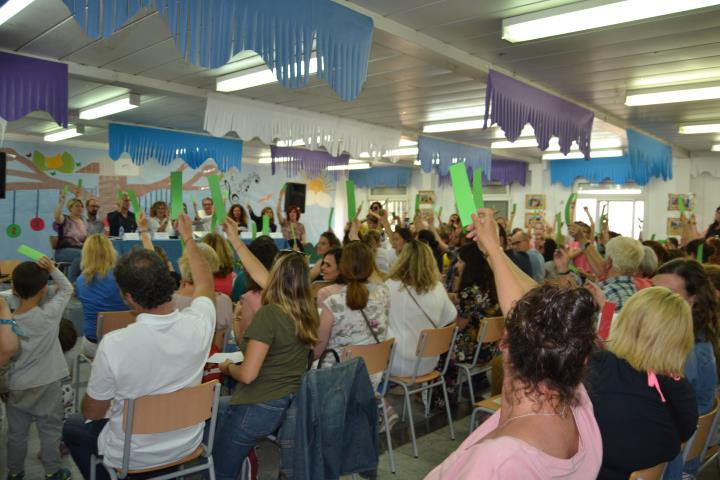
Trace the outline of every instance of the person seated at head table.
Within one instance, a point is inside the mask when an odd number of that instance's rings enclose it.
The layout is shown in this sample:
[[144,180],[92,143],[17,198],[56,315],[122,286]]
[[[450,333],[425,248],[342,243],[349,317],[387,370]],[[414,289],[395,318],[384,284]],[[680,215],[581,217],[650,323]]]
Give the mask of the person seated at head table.
[[256,228],[257,232],[261,232],[263,225],[263,217],[268,215],[269,221],[269,226],[270,232],[275,233],[277,230],[277,226],[274,221],[274,216],[273,209],[268,206],[263,208],[259,216],[254,213],[250,204],[247,205],[251,220],[256,223]]
[[58,202],[54,210],[54,221],[53,225],[57,231],[58,235],[55,247],[55,260],[58,262],[66,262],[70,264],[67,277],[70,282],[74,283],[80,273],[80,267],[81,249],[87,236],[87,227],[86,222],[83,216],[84,205],[81,199],[77,197],[70,199],[67,203],[67,208],[70,214],[65,216],[62,212],[66,196],[66,192],[61,190]]
[[130,200],[128,194],[123,192],[117,203],[117,208],[115,211],[107,213],[107,220],[109,227],[109,235],[112,237],[118,237],[121,227],[124,233],[131,233],[137,231],[137,225],[135,213],[129,210],[130,208]]
[[290,248],[302,251],[303,247],[307,242],[305,226],[299,222],[301,214],[300,208],[295,205],[288,205],[286,213],[287,217],[284,217],[281,208],[282,201],[285,194],[285,186],[280,191],[276,208],[279,222],[284,239],[289,242]]
[[242,205],[238,204],[232,204],[227,214],[237,223],[239,232],[248,231],[248,217],[246,212]]
[[93,197],[89,197],[85,202],[87,233],[88,236],[94,234],[105,234],[105,225],[98,217],[100,206],[97,198]]
[[212,221],[215,210],[213,199],[209,197],[205,197],[201,200],[203,209],[199,210],[194,199],[193,200],[194,215],[193,228],[195,231],[210,232],[212,231]]
[[162,201],[156,201],[151,206],[150,211],[149,230],[151,234],[160,233],[166,233],[170,236],[175,236],[175,231],[173,227],[173,223],[170,218],[168,206],[166,202]]

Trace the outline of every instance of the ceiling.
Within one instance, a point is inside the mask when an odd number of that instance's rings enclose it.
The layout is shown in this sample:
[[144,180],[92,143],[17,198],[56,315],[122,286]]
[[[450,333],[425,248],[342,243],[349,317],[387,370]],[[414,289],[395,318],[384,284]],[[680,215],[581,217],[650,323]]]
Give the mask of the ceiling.
[[[638,127],[672,144],[679,155],[709,152],[711,144],[720,142],[720,135],[677,135],[679,123],[720,122],[720,101],[690,102],[633,108],[624,106],[625,92],[648,81],[662,85],[663,75],[715,74],[720,81],[720,6],[587,32],[513,45],[500,38],[501,19],[573,2],[565,0],[357,0],[339,2],[371,16],[376,24],[367,79],[361,94],[354,102],[343,102],[325,83],[313,80],[308,87],[295,90],[272,84],[239,91],[236,95],[399,129],[411,137],[421,131],[423,123],[451,115],[456,109],[483,106],[488,67],[498,68],[596,110],[595,132],[601,135],[620,135],[626,126]],[[0,49],[69,63],[71,122],[78,109],[127,92],[142,94],[142,107],[86,123],[86,134],[73,141],[88,145],[106,144],[108,120],[198,132],[202,132],[205,92],[214,90],[216,77],[264,64],[254,52],[243,52],[219,69],[205,69],[182,62],[163,18],[157,12],[143,11],[107,40],[92,41],[82,31],[61,0],[38,0],[0,27]],[[8,125],[8,138],[39,140],[42,133],[58,129],[47,113],[36,112]],[[496,132],[490,129],[436,135],[489,147]],[[542,154],[536,147],[493,151],[498,156],[536,162]],[[245,154],[257,158],[266,150],[261,144],[251,143]]]

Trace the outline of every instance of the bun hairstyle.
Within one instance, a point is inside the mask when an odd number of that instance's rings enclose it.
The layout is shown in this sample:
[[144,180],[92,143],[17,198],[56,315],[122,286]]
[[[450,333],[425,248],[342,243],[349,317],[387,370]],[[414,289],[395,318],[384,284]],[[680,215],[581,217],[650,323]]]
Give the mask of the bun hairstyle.
[[369,291],[366,284],[367,281],[374,271],[374,256],[372,250],[366,244],[356,241],[350,243],[343,248],[339,269],[340,273],[347,284],[346,305],[352,310],[363,310],[367,305],[369,297]]

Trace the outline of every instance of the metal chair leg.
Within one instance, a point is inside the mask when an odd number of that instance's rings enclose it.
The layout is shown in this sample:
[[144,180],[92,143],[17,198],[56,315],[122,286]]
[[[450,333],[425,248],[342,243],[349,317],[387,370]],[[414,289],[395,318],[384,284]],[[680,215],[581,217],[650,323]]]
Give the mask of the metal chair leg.
[[405,403],[408,411],[409,419],[408,421],[410,429],[412,444],[414,458],[418,458],[418,452],[415,431],[414,424],[414,420],[411,403],[410,395],[406,387],[403,385],[404,392],[405,396]]
[[475,403],[475,396],[472,378],[469,369],[466,373],[468,383],[469,395],[470,393],[471,408]]
[[388,422],[387,407],[385,402],[383,398],[380,399],[385,430],[388,452],[391,473],[395,473],[396,471],[391,435],[391,427]]
[[476,416],[478,412],[478,408],[474,408],[471,415],[469,429],[469,433],[472,433],[475,428]]
[[446,410],[450,432],[450,438],[454,440],[455,436],[454,427],[450,407],[447,391],[446,384],[444,378],[443,379],[441,385],[442,390],[444,397]]

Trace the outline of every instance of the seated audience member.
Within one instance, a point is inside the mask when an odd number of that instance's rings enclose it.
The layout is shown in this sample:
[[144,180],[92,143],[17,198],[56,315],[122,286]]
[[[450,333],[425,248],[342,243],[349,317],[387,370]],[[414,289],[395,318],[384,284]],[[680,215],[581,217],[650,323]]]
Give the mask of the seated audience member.
[[321,271],[322,263],[322,259],[326,253],[333,249],[341,248],[341,243],[337,236],[331,231],[326,231],[320,235],[320,237],[316,246],[316,252],[319,258],[319,259],[310,270],[310,277],[311,281],[322,280],[323,276]]
[[255,222],[256,226],[257,232],[261,232],[263,224],[263,216],[269,216],[269,226],[270,232],[277,232],[277,226],[274,221],[274,214],[272,208],[268,206],[263,208],[259,216],[254,213],[250,204],[247,205],[251,220]]
[[[63,312],[73,292],[72,285],[47,257],[43,257],[37,262],[25,262],[16,267],[12,274],[13,293],[21,300],[15,311],[13,326],[17,326],[23,333],[20,338],[20,350],[10,366],[7,376],[7,451],[8,479],[23,479],[30,425],[35,421],[40,441],[40,459],[45,472],[45,478],[53,480],[71,479],[70,471],[61,465],[60,444],[64,414],[61,381],[69,374],[58,337]],[[45,299],[49,277],[57,284],[57,291],[50,299]]]
[[605,268],[606,280],[597,283],[609,302],[615,303],[617,312],[622,310],[624,303],[638,290],[632,277],[637,273],[643,258],[644,252],[642,244],[637,240],[627,237],[615,237],[606,244]]
[[653,240],[648,240],[642,242],[644,246],[650,247],[654,252],[656,256],[658,262],[658,266],[664,264],[668,259],[668,252],[667,248],[657,241]]
[[215,474],[218,480],[234,480],[238,477],[243,463],[249,452],[259,440],[275,432],[284,420],[286,411],[299,387],[306,369],[309,355],[318,340],[318,315],[311,293],[307,263],[304,255],[294,252],[282,252],[269,272],[267,284],[262,296],[263,306],[256,312],[255,319],[245,332],[240,347],[244,354],[244,361],[240,364],[233,364],[228,361],[219,366],[223,374],[231,377],[238,382],[228,403],[222,400],[214,446]]
[[282,201],[285,194],[285,187],[283,187],[279,194],[276,208],[279,222],[284,239],[289,243],[290,248],[302,251],[304,246],[307,242],[305,226],[299,222],[301,214],[300,208],[295,205],[288,205],[286,212],[287,217],[284,217],[281,208]]
[[97,198],[91,197],[85,201],[85,207],[87,218],[86,217],[87,235],[89,236],[95,234],[99,234],[103,235],[105,232],[105,226],[102,221],[98,217],[100,207]]
[[[173,295],[172,303],[174,308],[181,310],[190,307],[194,299],[194,294],[195,288],[190,261],[186,250],[179,260],[179,266],[181,277],[181,283],[179,288]],[[219,351],[223,351],[223,344],[225,333],[232,327],[233,307],[232,302],[226,294],[217,292],[214,299],[216,314],[215,331],[213,343]],[[216,253],[209,245],[202,243],[198,243],[197,247],[211,271],[218,269],[219,261]]]
[[112,237],[119,237],[121,228],[124,233],[131,233],[137,231],[137,226],[135,213],[129,210],[130,208],[130,201],[127,193],[122,193],[117,205],[117,210],[107,213],[107,220],[109,227],[109,235]]
[[[441,282],[440,273],[430,248],[422,241],[414,240],[407,243],[391,270],[385,283],[390,295],[390,323],[388,336],[395,339],[396,350],[391,372],[393,376],[412,376],[415,368],[417,343],[422,330],[443,327],[457,319],[457,311]],[[433,370],[437,363],[438,358],[429,357],[421,359],[418,374],[423,375]]]
[[[242,294],[235,310],[234,317],[234,330],[236,339],[242,339],[245,331],[252,322],[255,314],[262,307],[262,297],[263,289],[249,274],[246,278],[246,292]],[[269,236],[262,236],[257,238],[248,246],[248,250],[257,258],[268,271],[271,270],[279,251],[274,241]]]
[[[121,467],[125,434],[123,430],[123,400],[171,392],[199,384],[212,342],[215,326],[214,290],[212,273],[192,237],[191,218],[180,214],[177,225],[178,234],[184,242],[195,286],[194,299],[190,307],[180,311],[174,309],[172,301],[174,282],[167,268],[154,252],[139,249],[131,251],[119,259],[114,274],[124,300],[138,315],[135,323],[125,328],[109,333],[98,346],[86,394],[82,403],[82,415],[70,416],[63,429],[63,439],[83,477],[90,478],[90,455],[98,452],[106,465],[115,468]],[[204,423],[178,431],[133,436],[130,469],[147,469],[170,463],[195,451],[202,440]],[[99,465],[96,470],[98,480],[109,479],[106,469]]]
[[695,239],[689,242],[685,246],[685,250],[688,257],[695,259],[697,259],[697,253],[699,248],[701,244],[703,244],[702,259],[699,259],[700,263],[708,263],[712,257],[716,254],[716,250],[713,244],[705,239],[699,238],[701,239]]
[[150,210],[149,229],[151,234],[160,233],[166,233],[170,236],[175,236],[175,232],[169,215],[169,211],[167,203],[163,201],[157,201],[152,204]]
[[344,247],[340,263],[340,273],[347,284],[342,287],[339,292],[328,297],[320,319],[319,340],[315,348],[316,359],[326,349],[333,349],[341,356],[344,346],[378,343],[385,340],[387,332],[389,304],[389,295],[387,286],[369,281],[375,269],[372,250],[362,242],[351,242]]
[[672,460],[679,453],[681,443],[687,441],[695,430],[698,417],[695,395],[689,381],[678,376],[684,371],[687,358],[693,347],[692,318],[688,303],[667,288],[653,287],[642,290],[629,298],[622,311],[614,320],[606,350],[593,355],[589,363],[588,388],[602,437],[603,457],[599,479],[627,479],[632,472]]
[[81,265],[82,273],[78,278],[76,284],[76,294],[82,305],[83,313],[83,332],[82,353],[91,358],[94,357],[97,349],[97,316],[99,312],[122,311],[129,310],[122,298],[113,273],[117,258],[117,254],[111,243],[105,236],[95,234],[88,237],[83,247]]
[[[265,267],[269,271],[276,256],[279,250],[273,239],[268,236],[259,236],[248,245],[249,250]],[[257,287],[257,284],[251,283],[252,279],[245,271],[242,267],[236,276],[233,287],[231,298],[234,302],[238,302],[243,294],[251,290],[251,286]],[[258,309],[260,305],[258,295]]]
[[720,301],[720,265],[714,264],[704,264],[703,266],[707,275],[715,290],[716,296]]
[[440,244],[437,239],[434,233],[428,229],[424,229],[419,231],[417,235],[417,240],[424,243],[430,247],[432,255],[435,260],[439,272],[442,273],[443,269],[443,253],[440,247]]
[[703,237],[707,239],[707,238],[716,237],[720,236],[720,207],[718,207],[715,212],[713,221],[707,228],[704,233]]
[[232,293],[233,283],[235,275],[234,272],[235,260],[230,247],[224,237],[216,233],[209,233],[202,238],[202,243],[209,245],[215,252],[219,261],[216,272],[214,270],[215,288],[216,292],[223,293],[229,297]]
[[652,281],[650,280],[654,275],[658,267],[658,259],[653,249],[648,246],[643,246],[643,258],[638,268],[638,272],[633,278],[637,290],[639,290],[652,286]]
[[344,286],[345,282],[340,272],[340,264],[342,256],[342,248],[334,248],[326,253],[321,261],[322,265],[321,269],[324,280],[313,284],[313,289],[317,283],[320,283],[317,292],[317,306],[320,312],[326,308],[325,301],[331,296],[340,292]]
[[545,274],[544,261],[542,254],[536,250],[531,248],[528,236],[524,231],[519,230],[510,237],[510,245],[513,251],[517,253],[527,253],[531,267],[531,276],[536,282],[541,283],[544,281]]
[[202,210],[199,210],[194,200],[193,199],[194,214],[193,229],[197,231],[208,232],[212,232],[212,221],[215,211],[213,200],[209,197],[204,197],[201,202]]
[[396,228],[391,237],[391,245],[397,256],[399,256],[405,244],[413,239],[412,234],[408,228],[404,227],[396,227]]
[[243,206],[239,204],[233,204],[228,211],[228,215],[237,223],[239,232],[248,231],[248,217],[246,212]]
[[68,278],[73,284],[80,272],[80,267],[81,249],[87,236],[87,226],[85,220],[82,215],[84,207],[82,200],[76,197],[67,202],[67,208],[70,215],[64,215],[62,211],[66,195],[64,191],[61,191],[58,203],[54,210],[54,226],[58,232],[57,243],[55,246],[55,260],[58,262],[66,262],[70,264],[68,271]]
[[668,237],[666,241],[666,244],[668,248],[668,251],[672,249],[678,249],[680,245],[679,244],[679,240],[675,237]]
[[500,303],[507,320],[506,334],[501,344],[504,369],[504,383],[500,408],[464,441],[460,447],[426,477],[431,480],[442,479],[464,480],[491,479],[561,478],[582,480],[596,478],[602,459],[601,438],[588,395],[582,383],[587,360],[595,345],[594,306],[590,294],[582,289],[568,290],[549,285],[538,287],[531,278],[522,273],[504,253],[500,245],[497,226],[491,209],[481,209],[474,217],[474,233],[493,270]]

